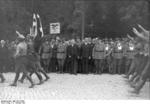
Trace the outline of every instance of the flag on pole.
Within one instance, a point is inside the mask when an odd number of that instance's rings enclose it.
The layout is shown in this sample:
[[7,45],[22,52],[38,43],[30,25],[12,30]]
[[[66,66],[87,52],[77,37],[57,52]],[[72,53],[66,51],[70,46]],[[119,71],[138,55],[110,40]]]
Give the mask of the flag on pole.
[[38,31],[37,29],[39,37],[43,37],[44,35],[42,24],[41,19],[39,14],[37,14],[37,27]]
[[37,19],[35,14],[33,14],[33,23],[31,29],[31,33],[34,38],[37,36]]
[[40,47],[41,43],[42,45],[42,40],[41,40],[44,35],[43,29],[42,26],[41,19],[39,15],[40,14],[33,15],[36,16],[33,18],[36,18],[36,24],[32,24],[36,27],[36,29],[35,33],[36,31],[34,41],[35,52],[37,52],[38,54]]

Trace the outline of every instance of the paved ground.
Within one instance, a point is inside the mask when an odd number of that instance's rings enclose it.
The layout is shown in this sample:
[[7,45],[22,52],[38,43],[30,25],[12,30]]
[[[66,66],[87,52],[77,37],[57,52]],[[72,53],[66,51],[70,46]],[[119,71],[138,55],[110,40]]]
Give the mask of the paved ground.
[[[146,84],[143,89],[140,95],[138,96],[134,96],[136,95],[129,93],[132,89],[126,82],[122,75],[110,75],[106,74],[100,75],[91,75],[93,74],[85,75],[80,74],[76,75],[62,74],[57,74],[53,73],[49,75],[51,79],[47,82],[46,82],[42,85],[38,85],[34,88],[29,90],[28,86],[30,85],[28,81],[26,79],[24,84],[18,83],[18,87],[14,87],[8,86],[13,80],[14,78],[14,74],[12,73],[6,73],[8,74],[4,74],[6,78],[6,82],[2,84],[0,82],[0,99],[17,99],[36,100],[55,100],[55,99],[59,100],[63,99],[64,100],[68,99],[75,100],[87,100],[87,99],[91,100],[116,99],[120,100],[121,99],[125,100],[128,99],[150,99],[150,88],[149,83]],[[33,75],[33,78],[36,83],[38,83],[37,77]]]

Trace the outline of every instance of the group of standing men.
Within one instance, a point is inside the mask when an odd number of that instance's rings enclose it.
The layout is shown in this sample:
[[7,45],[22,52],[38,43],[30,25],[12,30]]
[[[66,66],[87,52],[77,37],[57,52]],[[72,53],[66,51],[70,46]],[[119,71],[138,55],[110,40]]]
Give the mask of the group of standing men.
[[[113,74],[126,74],[126,78],[129,78],[129,82],[131,82],[131,86],[135,88],[135,92],[138,93],[145,83],[150,77],[150,71],[149,50],[150,46],[149,41],[149,31],[145,30],[141,25],[138,25],[139,27],[143,32],[139,32],[134,28],[133,27],[133,32],[139,37],[133,38],[128,35],[128,37],[124,38],[107,39],[107,38],[103,39],[97,38],[90,39],[92,38],[85,38],[82,40],[78,39],[64,40],[57,37],[56,39],[50,39],[52,40],[45,39],[42,43],[38,45],[36,52],[40,57],[40,62],[45,71],[40,71],[45,75],[46,79],[49,79],[45,72],[52,72],[76,74],[79,73],[87,74],[91,73],[96,74],[100,74],[104,72],[107,72]],[[14,61],[12,56],[13,52],[13,47],[15,51],[15,46],[18,44],[14,41],[10,43],[9,43],[3,40],[1,40],[0,45],[0,74],[1,82],[2,82],[6,81],[2,73],[9,69],[9,70],[15,68],[14,65]],[[28,46],[27,53],[32,55],[35,51],[35,49],[32,37],[28,37],[26,42]]]
[[133,59],[136,52],[136,48],[135,43],[134,41],[128,38],[116,38],[115,40],[111,39],[105,39],[93,38],[95,39],[87,38],[82,39],[84,40],[77,39],[73,39],[65,41],[61,39],[57,38],[57,39],[48,40],[46,39],[41,46],[40,51],[39,50],[41,57],[41,62],[44,68],[48,72],[53,72],[68,73],[73,74],[82,73],[87,74],[91,73],[96,74],[100,74],[104,72],[107,72],[113,74],[123,74],[127,73],[132,60]]

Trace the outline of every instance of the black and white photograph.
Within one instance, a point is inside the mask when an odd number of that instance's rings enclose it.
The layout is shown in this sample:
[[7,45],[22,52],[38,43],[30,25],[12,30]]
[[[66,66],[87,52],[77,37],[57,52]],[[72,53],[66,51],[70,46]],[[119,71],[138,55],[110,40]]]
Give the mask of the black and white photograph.
[[66,100],[89,100],[93,101],[106,100],[150,100],[150,0],[0,0],[0,104],[26,104],[25,100],[59,100],[57,101]]

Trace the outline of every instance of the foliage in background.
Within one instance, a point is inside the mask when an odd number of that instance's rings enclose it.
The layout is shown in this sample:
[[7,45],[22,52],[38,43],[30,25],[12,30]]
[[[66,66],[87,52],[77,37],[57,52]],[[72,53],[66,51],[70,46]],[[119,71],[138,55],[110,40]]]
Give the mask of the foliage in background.
[[38,12],[40,14],[42,21],[44,29],[44,34],[49,34],[49,23],[52,22],[61,22],[61,32],[62,32],[61,36],[70,37],[78,35],[79,36],[81,35],[82,15],[83,12],[85,15],[85,30],[86,36],[93,36],[91,37],[100,36],[100,37],[125,36],[127,32],[128,33],[132,34],[131,29],[134,25],[136,28],[136,24],[140,24],[144,26],[145,28],[149,29],[150,25],[149,19],[150,17],[149,0],[83,0],[30,0],[0,0],[0,39],[14,39],[16,36],[15,31],[17,30],[26,35],[27,34],[29,33],[29,29],[31,25],[32,21],[32,16],[34,12]]

